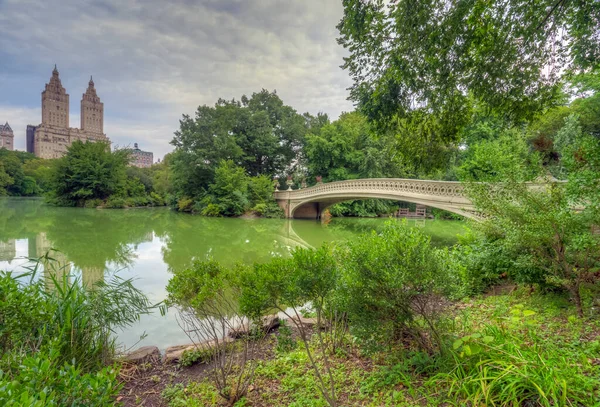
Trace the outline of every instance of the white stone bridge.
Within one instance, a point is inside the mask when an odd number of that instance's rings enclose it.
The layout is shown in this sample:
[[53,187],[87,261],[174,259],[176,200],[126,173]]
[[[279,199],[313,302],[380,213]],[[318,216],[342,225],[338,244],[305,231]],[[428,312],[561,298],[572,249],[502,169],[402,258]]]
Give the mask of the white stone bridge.
[[275,191],[274,196],[280,206],[284,211],[287,218],[308,219],[319,219],[323,211],[332,204],[350,200],[376,198],[415,203],[445,210],[470,218],[477,218],[473,203],[465,196],[463,185],[459,182],[404,179],[384,178],[377,179],[360,179],[323,183],[307,188],[295,190]]

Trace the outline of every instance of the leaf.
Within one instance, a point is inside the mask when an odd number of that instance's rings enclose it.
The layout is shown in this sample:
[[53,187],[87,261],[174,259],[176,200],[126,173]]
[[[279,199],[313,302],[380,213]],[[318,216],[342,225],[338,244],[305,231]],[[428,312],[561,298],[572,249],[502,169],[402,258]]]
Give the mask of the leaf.
[[487,344],[492,342],[494,341],[494,337],[490,336],[484,336],[482,339],[483,342]]
[[532,310],[524,310],[523,312],[523,316],[526,317],[528,317],[536,314],[536,312]]
[[463,341],[462,339],[458,339],[454,341],[453,345],[453,349],[456,350],[462,346],[464,342]]
[[470,356],[472,355],[472,351],[470,346],[468,345],[464,345],[463,348],[464,353],[468,356]]
[[471,338],[475,339],[479,339],[481,336],[481,334],[479,333],[475,333],[471,335]]
[[483,349],[480,345],[476,344],[472,344],[469,348],[472,355],[474,355],[480,353]]

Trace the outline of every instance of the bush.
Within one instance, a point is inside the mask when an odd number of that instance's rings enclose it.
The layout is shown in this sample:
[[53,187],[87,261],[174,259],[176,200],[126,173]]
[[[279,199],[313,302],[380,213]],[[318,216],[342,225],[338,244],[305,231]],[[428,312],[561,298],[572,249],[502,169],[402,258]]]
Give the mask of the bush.
[[539,163],[539,157],[534,154],[527,155],[521,139],[502,138],[498,141],[484,143],[475,146],[476,155],[463,163],[462,175],[467,182],[466,191],[478,210],[485,215],[481,227],[486,235],[495,237],[494,244],[501,245],[514,256],[516,263],[524,265],[516,269],[515,280],[523,282],[534,283],[568,291],[581,316],[583,317],[582,290],[595,291],[600,285],[600,279],[597,273],[600,262],[600,235],[593,233],[600,217],[600,197],[598,185],[600,185],[600,143],[595,137],[579,134],[568,129],[569,136],[565,135],[559,145],[570,144],[561,150],[563,170],[570,177],[567,184],[558,183],[547,177],[543,179],[544,186],[533,186],[525,182],[533,179],[535,174],[543,174],[544,169]]
[[219,205],[212,203],[210,203],[202,209],[201,214],[204,216],[213,217],[217,217],[221,216],[221,209]]
[[435,334],[434,326],[439,306],[437,302],[442,294],[446,294],[453,285],[452,279],[444,266],[441,255],[430,243],[430,239],[419,230],[408,226],[405,221],[398,225],[388,222],[380,234],[373,233],[365,235],[349,243],[341,263],[343,268],[343,285],[340,290],[351,325],[352,332],[360,339],[377,343],[387,343],[404,339],[412,339],[422,346],[428,348],[429,344],[425,343],[422,333],[423,324]]
[[261,203],[257,204],[252,208],[252,212],[260,216],[267,218],[284,218],[284,212],[279,205],[275,202],[269,202],[267,203]]
[[270,178],[265,175],[253,177],[249,177],[248,190],[249,200],[252,205],[264,204],[273,201],[273,197],[274,187],[273,182]]
[[184,363],[190,363],[198,358],[213,360],[211,378],[220,395],[231,405],[243,397],[252,382],[260,338],[256,335],[245,335],[235,343],[238,353],[230,348],[223,338],[229,332],[243,326],[249,326],[249,320],[246,315],[240,312],[237,301],[240,295],[237,272],[223,267],[213,260],[204,262],[196,261],[191,268],[176,273],[167,286],[168,302],[178,308],[181,324],[188,335],[196,340],[201,349],[186,356]]
[[85,201],[84,206],[86,208],[96,208],[103,205],[104,203],[102,200],[98,199],[90,199]]
[[117,370],[106,366],[113,360],[115,349],[114,329],[126,327],[137,321],[140,315],[149,312],[150,307],[145,296],[132,285],[130,280],[122,280],[116,277],[107,282],[100,282],[92,289],[85,287],[79,279],[66,276],[59,279],[53,275],[63,273],[55,268],[55,262],[47,255],[40,260],[44,265],[45,278],[37,278],[37,266],[23,274],[17,275],[0,271],[0,404],[11,406],[44,406],[48,405],[99,406],[111,406],[119,389],[116,378]]
[[118,369],[111,367],[103,368],[95,373],[83,373],[81,369],[70,363],[61,364],[61,358],[56,348],[51,347],[49,351],[43,351],[34,356],[24,356],[14,376],[10,377],[0,370],[0,404],[7,407],[26,406],[42,407],[47,406],[113,406],[121,386],[117,380]]
[[194,202],[191,198],[183,197],[185,198],[180,198],[177,202],[177,210],[181,212],[192,212],[194,206]]
[[126,207],[127,205],[126,199],[122,197],[118,196],[112,196],[107,199],[105,204],[104,207],[110,209],[120,209]]
[[165,199],[155,192],[151,192],[150,195],[150,199],[153,206],[164,206],[165,204]]

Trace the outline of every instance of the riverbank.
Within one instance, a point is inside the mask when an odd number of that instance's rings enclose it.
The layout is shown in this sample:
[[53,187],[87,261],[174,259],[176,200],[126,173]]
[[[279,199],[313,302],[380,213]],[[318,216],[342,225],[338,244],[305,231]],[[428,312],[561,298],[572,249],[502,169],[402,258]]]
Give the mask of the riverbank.
[[[349,344],[330,358],[340,406],[415,406],[488,405],[490,400],[496,400],[496,405],[520,405],[505,403],[518,396],[531,400],[531,405],[570,405],[595,406],[600,398],[600,322],[596,320],[578,318],[574,310],[562,296],[536,294],[522,289],[502,294],[491,293],[474,299],[452,304],[449,310],[452,336],[447,338],[446,355],[427,354],[402,345],[366,352]],[[120,378],[124,386],[118,398],[125,406],[168,407],[191,406],[225,406],[209,378],[210,364],[200,363],[187,367],[157,361],[141,365],[122,366]],[[265,340],[255,372],[253,383],[246,397],[237,406],[273,407],[278,406],[325,406],[324,401],[319,398],[314,375],[305,350],[297,341],[297,331],[293,329],[291,350],[283,351],[277,345],[288,338],[275,329]]]

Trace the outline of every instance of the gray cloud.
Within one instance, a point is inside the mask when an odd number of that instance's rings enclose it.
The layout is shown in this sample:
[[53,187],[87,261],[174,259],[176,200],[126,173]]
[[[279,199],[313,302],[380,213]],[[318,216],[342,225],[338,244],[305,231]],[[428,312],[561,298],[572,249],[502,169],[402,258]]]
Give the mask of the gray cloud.
[[[0,120],[22,121],[16,118],[4,117],[9,108],[39,108],[39,93],[49,78],[53,63],[58,63],[63,83],[71,96],[71,111],[77,113],[79,100],[86,86],[89,74],[93,74],[98,92],[105,104],[105,132],[116,144],[125,145],[137,142],[161,156],[172,148],[169,144],[182,113],[192,114],[199,104],[212,104],[220,97],[229,99],[263,89],[275,89],[284,101],[301,112],[326,112],[334,117],[353,107],[346,99],[350,79],[340,68],[344,51],[335,41],[337,34],[335,27],[342,14],[341,2],[336,0],[207,0],[203,1],[125,0],[88,1],[72,0],[6,0],[0,3],[0,114]],[[18,92],[17,85],[31,87],[27,95],[37,94],[36,100],[11,102],[11,97]],[[24,148],[24,130],[17,129],[16,136],[23,139]]]

